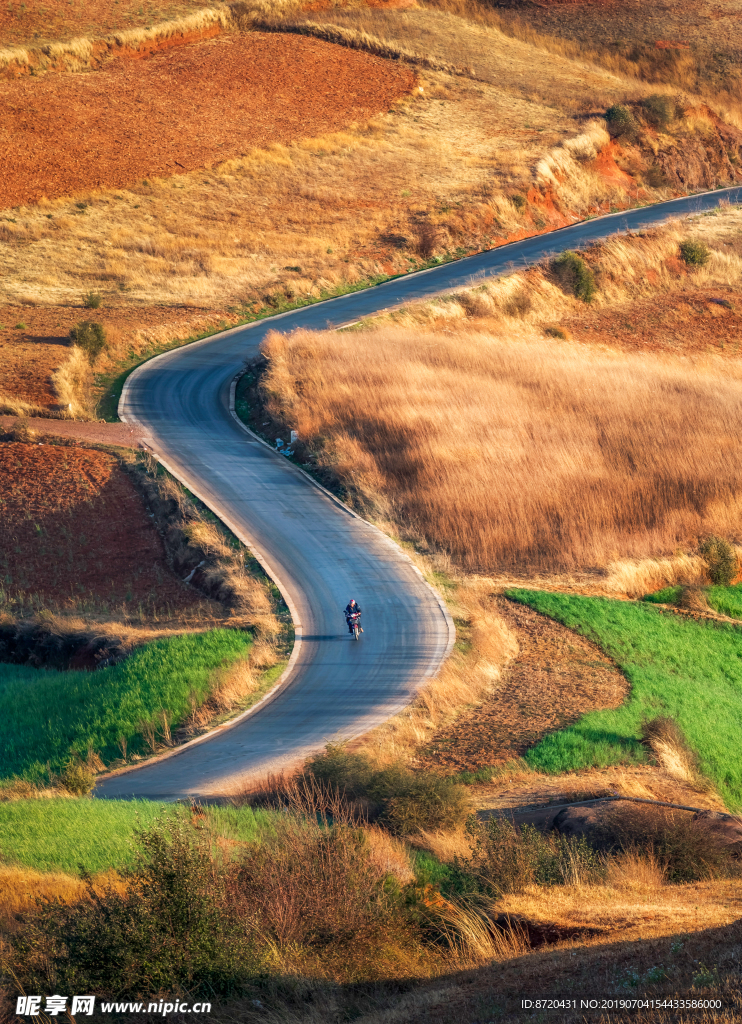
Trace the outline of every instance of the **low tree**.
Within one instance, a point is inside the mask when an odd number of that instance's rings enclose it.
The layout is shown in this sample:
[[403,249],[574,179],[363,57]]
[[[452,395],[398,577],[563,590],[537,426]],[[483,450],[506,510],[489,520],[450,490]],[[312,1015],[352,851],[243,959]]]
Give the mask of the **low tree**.
[[70,330],[69,339],[87,355],[90,365],[94,363],[103,350],[108,348],[105,330],[102,324],[92,321],[82,321]]

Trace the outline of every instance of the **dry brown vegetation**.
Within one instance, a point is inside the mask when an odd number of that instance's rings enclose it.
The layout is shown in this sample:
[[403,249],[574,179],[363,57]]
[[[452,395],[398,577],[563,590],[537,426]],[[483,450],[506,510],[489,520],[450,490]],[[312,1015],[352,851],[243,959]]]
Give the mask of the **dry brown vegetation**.
[[[491,570],[499,566],[544,568],[604,566],[619,559],[669,555],[709,532],[737,537],[739,508],[731,448],[735,443],[742,393],[737,365],[708,358],[692,361],[613,352],[541,337],[537,324],[578,306],[543,269],[512,276],[390,317],[392,325],[345,333],[274,335],[263,345],[268,364],[263,385],[267,409],[278,419],[298,430],[329,482],[341,481],[358,508],[387,518],[468,569]],[[594,262],[603,304],[609,304],[653,288],[662,291],[669,285],[681,230],[674,226],[638,237],[611,239],[596,248]],[[711,261],[688,285],[699,289],[717,280],[732,288],[738,280],[740,257],[716,250]],[[736,227],[737,212],[726,215]]]
[[[423,58],[475,69],[475,79],[427,69],[412,97],[355,130],[253,152],[225,164],[212,151],[205,171],[148,179],[150,184],[80,195],[86,210],[63,198],[16,210],[2,221],[3,297],[11,303],[69,303],[89,288],[103,293],[104,302],[118,307],[146,302],[184,303],[207,308],[234,302],[252,309],[317,294],[370,275],[408,269],[411,262],[445,252],[468,251],[570,221],[571,217],[627,203],[638,195],[665,196],[668,186],[653,187],[644,180],[658,158],[667,164],[667,180],[678,189],[674,171],[681,169],[686,189],[727,179],[730,173],[723,150],[734,143],[729,129],[689,98],[687,102],[700,116],[677,120],[669,134],[650,133],[640,146],[610,144],[599,122],[585,129],[585,118],[616,102],[646,96],[647,86],[506,36],[469,10],[466,17],[433,9],[387,10],[360,8],[353,11],[322,11],[320,22],[301,24],[301,31],[371,34],[384,46],[409,50],[418,63]],[[170,60],[183,61],[166,55],[157,60],[164,73]],[[349,50],[332,47],[347,62]],[[226,142],[241,153],[238,138]],[[539,66],[538,83],[530,72]],[[244,25],[251,24],[250,4]]]
[[[663,83],[724,98],[727,103],[738,110],[742,91],[742,62],[736,41],[737,27],[742,11],[738,0],[728,0],[721,6],[702,0],[623,0],[619,3],[593,3],[587,0],[559,0],[549,3],[531,0],[505,0],[496,12],[484,8],[480,16],[515,38],[534,43],[551,52],[597,63],[616,72],[646,81]],[[459,9],[462,0],[439,0],[445,9]]]

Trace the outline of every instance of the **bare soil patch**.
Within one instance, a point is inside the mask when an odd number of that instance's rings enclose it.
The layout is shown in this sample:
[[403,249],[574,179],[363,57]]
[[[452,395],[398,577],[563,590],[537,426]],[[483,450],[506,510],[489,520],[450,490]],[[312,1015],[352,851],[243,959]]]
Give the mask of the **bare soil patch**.
[[252,33],[188,46],[137,61],[122,60],[95,74],[56,75],[1,83],[0,96],[3,114],[0,132],[0,206],[7,207],[99,188],[122,187],[154,175],[170,175],[246,154],[253,147],[284,143],[341,129],[379,113],[411,89],[416,78],[411,70],[361,52],[344,49],[313,39],[295,36]]
[[125,611],[143,608],[154,614],[180,612],[203,605],[203,598],[175,577],[167,565],[163,543],[134,487],[112,454],[84,448],[10,442],[0,444],[0,570],[3,590],[10,600],[32,596],[61,606],[87,604]]
[[[110,341],[120,348],[131,345],[137,349],[143,343],[183,338],[219,325],[235,323],[237,319],[226,310],[198,311],[184,307],[125,307],[107,306],[94,310],[73,306],[0,306],[0,393],[52,410],[58,409],[58,401],[51,384],[51,374],[69,358],[69,330],[82,320],[92,319],[103,324]],[[106,440],[86,435],[74,435],[93,440]]]
[[[144,431],[139,427],[124,423],[84,422],[69,420],[40,418],[35,417],[26,423],[31,432],[38,435],[37,444],[44,441],[47,437],[69,439],[83,442],[127,448],[142,448],[141,442],[146,436]],[[8,432],[19,426],[21,421],[14,415],[1,415],[0,420],[0,428]]]
[[589,711],[621,706],[628,691],[628,683],[609,658],[595,646],[564,627],[533,611],[499,598],[498,611],[516,636],[520,651],[505,671],[501,687],[479,707],[461,716],[449,727],[440,731],[432,743],[420,753],[418,763],[450,771],[474,771],[485,766],[497,766],[520,756],[546,734],[564,727]]
[[577,341],[644,351],[679,353],[715,352],[720,355],[738,357],[742,341],[742,300],[732,291],[719,288],[699,291],[683,291],[645,299],[608,309],[587,309],[576,316],[563,321],[563,325]]
[[150,25],[197,11],[208,4],[203,0],[177,0],[173,2],[159,2],[155,0],[56,0],[48,0],[42,5],[21,3],[17,0],[0,9],[0,42],[5,45],[41,44],[54,41],[66,41],[74,38],[104,35],[115,31]]

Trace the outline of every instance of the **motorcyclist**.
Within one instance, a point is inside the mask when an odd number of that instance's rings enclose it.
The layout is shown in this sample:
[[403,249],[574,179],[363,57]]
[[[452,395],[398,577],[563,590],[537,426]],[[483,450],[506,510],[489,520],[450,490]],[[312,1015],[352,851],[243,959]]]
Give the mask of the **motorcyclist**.
[[361,633],[364,629],[360,628],[360,618],[361,610],[360,606],[356,603],[355,599],[351,598],[347,606],[345,607],[344,612],[349,631],[352,635],[353,631],[352,616],[359,615],[359,626]]

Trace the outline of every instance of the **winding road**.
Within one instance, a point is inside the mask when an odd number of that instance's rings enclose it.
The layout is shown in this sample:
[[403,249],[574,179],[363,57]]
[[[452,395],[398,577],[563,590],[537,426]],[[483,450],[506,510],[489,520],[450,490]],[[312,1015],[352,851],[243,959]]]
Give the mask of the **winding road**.
[[[439,670],[454,641],[453,625],[443,604],[399,547],[311,482],[307,476],[244,429],[230,411],[231,383],[269,330],[319,329],[346,324],[382,310],[466,286],[609,235],[645,227],[673,217],[711,209],[721,201],[742,202],[742,186],[694,196],[582,222],[358,292],[237,328],[157,357],[139,367],[128,379],[119,407],[121,418],[144,429],[159,460],[222,519],[254,553],[282,591],[296,626],[296,646],[279,686],[259,705],[236,720],[158,760],[101,780],[94,795],[107,798],[198,799],[236,792],[248,782],[302,758],[334,738],[358,736],[404,707],[423,683]],[[352,595],[363,608],[364,636],[356,643],[347,634],[341,610]]]

